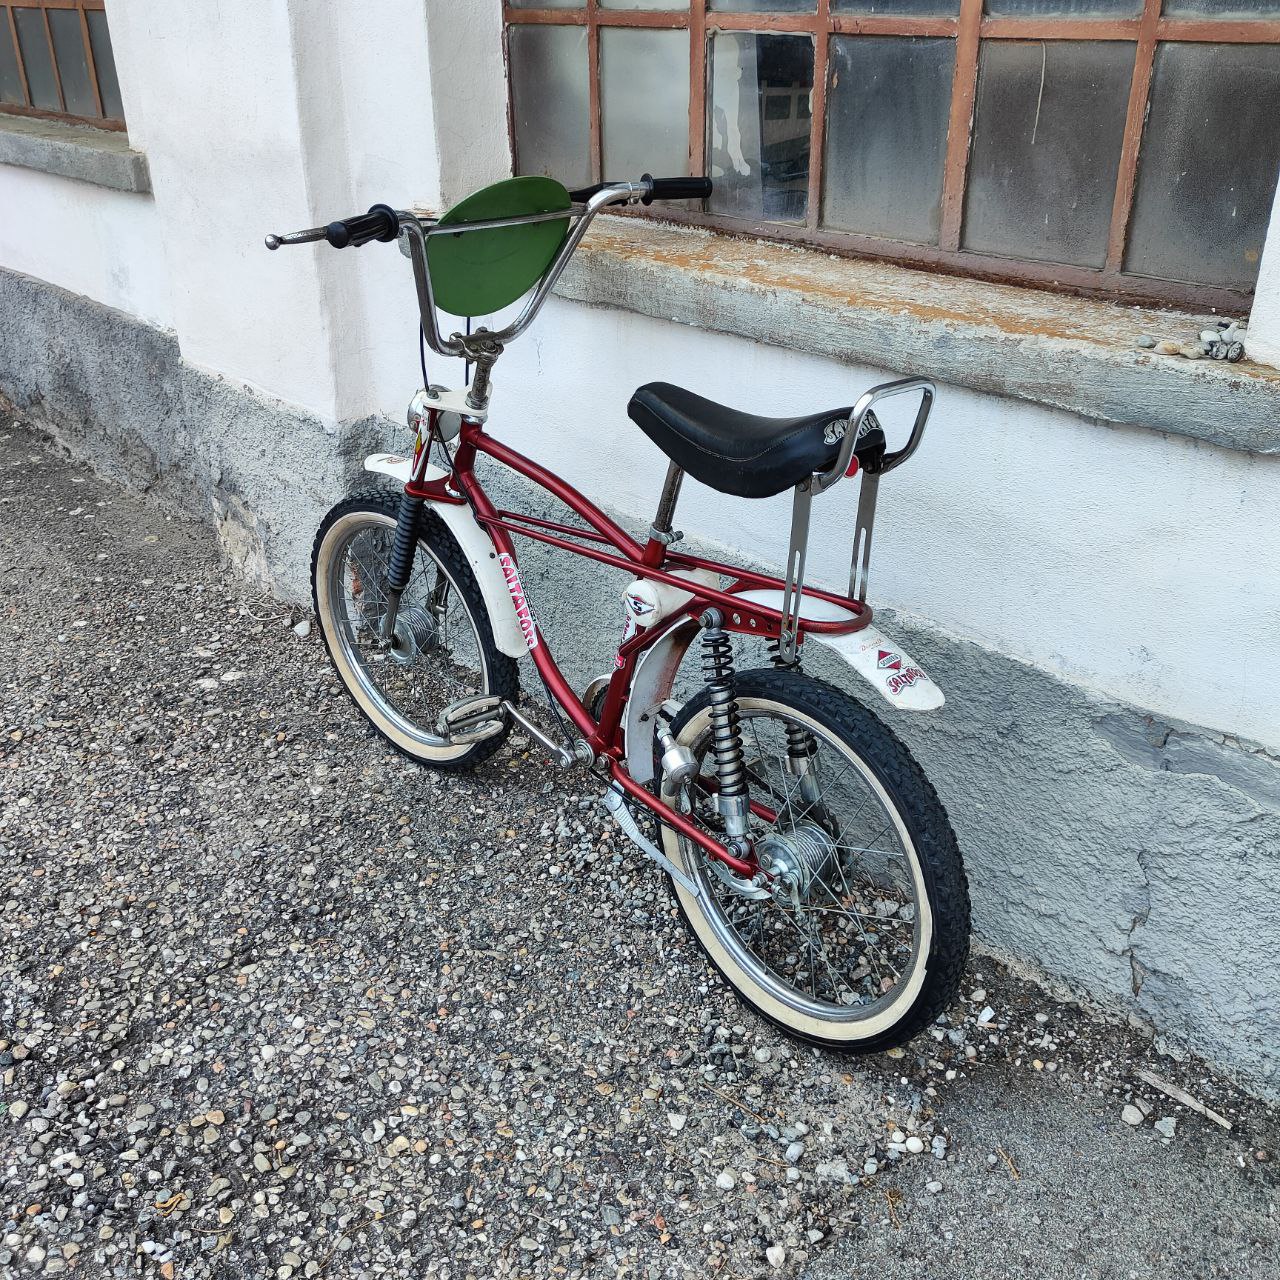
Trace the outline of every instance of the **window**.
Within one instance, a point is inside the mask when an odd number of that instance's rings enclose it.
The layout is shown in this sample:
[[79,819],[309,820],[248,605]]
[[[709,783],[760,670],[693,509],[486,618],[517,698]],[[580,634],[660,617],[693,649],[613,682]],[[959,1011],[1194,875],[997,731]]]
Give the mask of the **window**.
[[600,179],[707,172],[716,190],[704,209],[663,210],[662,217],[996,279],[1025,281],[1093,294],[1238,309],[1253,290],[1280,168],[1280,0],[939,0],[506,0],[513,140],[518,173],[549,173],[572,187]]
[[103,0],[27,0],[20,4],[0,4],[0,113],[60,119],[115,130],[124,130],[123,110]]

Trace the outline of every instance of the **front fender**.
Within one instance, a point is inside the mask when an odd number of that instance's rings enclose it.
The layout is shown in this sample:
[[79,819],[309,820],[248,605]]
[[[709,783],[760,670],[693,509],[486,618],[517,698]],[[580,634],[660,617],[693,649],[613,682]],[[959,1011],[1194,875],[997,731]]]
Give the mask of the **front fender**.
[[[523,657],[529,649],[492,541],[476,521],[469,505],[435,501],[427,498],[426,502],[451,532],[473,572],[485,603],[496,645],[501,652],[513,658]],[[384,453],[369,456],[364,463],[364,470],[390,476],[402,484],[409,483],[413,460],[398,455]],[[446,474],[442,469],[428,464],[424,478],[429,481],[443,478]]]

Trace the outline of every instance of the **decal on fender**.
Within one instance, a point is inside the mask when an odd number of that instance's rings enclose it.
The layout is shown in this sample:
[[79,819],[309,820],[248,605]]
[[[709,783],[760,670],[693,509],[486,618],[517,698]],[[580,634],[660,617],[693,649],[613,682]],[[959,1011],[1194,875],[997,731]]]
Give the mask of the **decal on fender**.
[[498,559],[516,614],[527,647],[531,652],[539,644],[537,626],[525,597],[514,559],[509,553],[500,552]]

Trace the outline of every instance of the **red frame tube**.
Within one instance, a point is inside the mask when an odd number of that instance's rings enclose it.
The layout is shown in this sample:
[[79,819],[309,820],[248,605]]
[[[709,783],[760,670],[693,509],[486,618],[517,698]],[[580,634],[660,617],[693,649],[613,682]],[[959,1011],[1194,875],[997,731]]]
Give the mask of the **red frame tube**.
[[[693,597],[675,618],[698,616],[711,605],[724,612],[726,630],[777,638],[782,624],[782,611],[741,599],[739,591],[753,589],[784,589],[780,578],[682,553],[672,553],[662,541],[651,538],[643,546],[576,489],[552,472],[484,433],[481,423],[464,419],[454,460],[452,481],[488,533],[499,556],[505,557],[519,591],[518,561],[511,535],[517,534],[691,593]],[[733,855],[686,816],[677,812],[632,779],[623,762],[622,720],[638,654],[665,635],[669,627],[642,628],[619,646],[599,722],[591,717],[560,670],[531,611],[535,641],[529,653],[546,687],[595,754],[606,759],[612,780],[668,824],[742,876],[758,874],[758,864]],[[589,526],[585,529],[493,507],[474,471],[476,453],[484,453],[547,491]],[[838,635],[850,634],[869,625],[873,612],[864,602],[808,587],[806,593],[846,608],[854,616],[849,620],[804,622],[799,631]],[[706,570],[733,579],[727,589],[716,589],[675,575],[664,566],[687,570]],[[614,549],[609,552],[589,543],[604,543]]]

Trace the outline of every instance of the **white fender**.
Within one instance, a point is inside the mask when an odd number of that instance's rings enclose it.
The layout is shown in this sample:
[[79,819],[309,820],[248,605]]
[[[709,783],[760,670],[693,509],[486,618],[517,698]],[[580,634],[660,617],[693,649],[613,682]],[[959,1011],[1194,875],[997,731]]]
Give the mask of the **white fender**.
[[[891,705],[901,710],[929,711],[941,708],[945,700],[941,690],[905,650],[873,624],[847,635],[834,636],[813,632],[807,633],[806,642],[817,642],[834,651],[869,683]],[[841,620],[851,617],[850,611],[820,597],[802,595],[801,618],[816,621]],[[742,599],[780,610],[783,604],[783,591],[761,589],[739,593]]]
[[[653,779],[653,720],[664,701],[670,696],[681,662],[700,629],[694,619],[678,619],[658,641],[641,653],[633,675],[624,731],[629,773],[642,784]],[[830,636],[809,632],[805,642],[817,642],[834,651],[895,708],[912,711],[936,710],[945,704],[942,691],[904,649],[877,627],[869,626],[846,636]],[[818,597],[805,595],[802,599],[801,617],[816,620],[833,620],[850,617],[849,611]],[[742,599],[781,610],[783,591],[762,589],[739,593]]]
[[[525,656],[528,648],[504,574],[491,540],[476,521],[469,505],[428,500],[430,507],[449,529],[474,573],[487,609],[496,645],[501,652],[513,658]],[[412,460],[399,455],[382,453],[366,457],[364,470],[391,476],[403,485],[411,478]],[[443,478],[447,473],[429,464],[424,475],[427,481]]]

